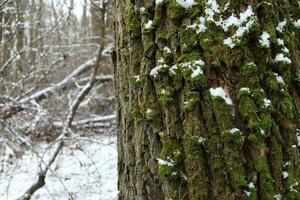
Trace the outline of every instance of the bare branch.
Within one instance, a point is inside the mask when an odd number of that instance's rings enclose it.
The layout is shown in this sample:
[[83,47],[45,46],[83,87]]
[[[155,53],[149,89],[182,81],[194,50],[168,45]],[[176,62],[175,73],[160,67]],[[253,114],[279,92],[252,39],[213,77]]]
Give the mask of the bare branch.
[[45,185],[45,178],[48,171],[51,166],[62,148],[64,144],[64,139],[68,133],[70,128],[71,128],[74,117],[77,110],[80,104],[85,97],[91,90],[96,80],[95,79],[100,65],[100,61],[102,57],[103,47],[100,47],[97,57],[95,65],[93,67],[93,72],[92,72],[90,81],[87,84],[81,91],[70,107],[68,114],[66,118],[66,122],[61,134],[58,138],[58,142],[56,146],[53,154],[51,155],[49,160],[44,169],[41,169],[40,173],[38,175],[38,179],[27,191],[23,196],[23,200],[30,200],[33,194],[39,189]]

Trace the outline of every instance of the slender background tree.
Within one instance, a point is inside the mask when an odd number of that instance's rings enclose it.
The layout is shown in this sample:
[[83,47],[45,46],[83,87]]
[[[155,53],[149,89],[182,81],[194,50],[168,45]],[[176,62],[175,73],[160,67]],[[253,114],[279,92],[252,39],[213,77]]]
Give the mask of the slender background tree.
[[115,42],[116,51],[114,55],[117,82],[118,106],[117,110],[119,167],[119,199],[218,199],[222,200],[245,199],[261,199],[265,200],[278,199],[300,199],[300,157],[299,153],[300,139],[300,15],[299,2],[292,0],[281,1],[271,0],[266,1],[182,0],[131,1],[127,0],[114,0]]

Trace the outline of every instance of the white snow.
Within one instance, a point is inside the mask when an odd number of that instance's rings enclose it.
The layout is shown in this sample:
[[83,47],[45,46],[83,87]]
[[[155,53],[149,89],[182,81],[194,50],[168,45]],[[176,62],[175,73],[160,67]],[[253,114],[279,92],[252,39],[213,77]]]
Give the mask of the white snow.
[[203,74],[203,70],[199,67],[196,67],[198,68],[194,69],[191,75],[192,78],[194,78],[198,76]]
[[162,3],[164,0],[155,0],[155,3],[158,4]]
[[287,171],[284,171],[283,170],[282,175],[285,180],[288,176],[289,175]]
[[279,22],[277,27],[276,28],[277,31],[281,33],[283,32],[285,27],[287,23],[286,19],[282,20],[284,21]]
[[152,22],[152,20],[148,20],[148,22],[146,23],[144,27],[146,28],[144,29],[152,29],[153,20]]
[[141,81],[141,77],[139,75],[135,75],[137,76],[134,76],[135,80],[135,82],[140,82]]
[[290,52],[288,48],[286,47],[285,46],[282,50],[283,52],[288,54]]
[[163,159],[157,158],[159,166],[160,165],[165,165],[171,167],[172,167],[176,164],[173,163],[175,162],[171,160],[172,161],[161,160]]
[[198,141],[200,144],[204,144],[204,143],[206,139],[204,137],[200,136],[198,140]]
[[235,45],[231,37],[227,37],[229,38],[224,39],[223,44],[226,45],[232,49]]
[[197,4],[197,3],[194,2],[194,0],[176,0],[177,3],[183,7],[186,8],[186,9],[191,7]]
[[244,190],[244,191],[248,197],[251,195],[251,192],[250,192],[246,190]]
[[245,92],[250,93],[250,89],[246,87],[242,87],[241,89],[240,87],[240,91],[241,91]]
[[296,19],[293,23],[296,28],[300,29],[300,20],[299,18],[296,22]]
[[170,48],[168,47],[164,47],[163,51],[167,53],[167,54],[171,54],[172,53]]
[[156,78],[159,73],[159,71],[160,71],[165,68],[168,68],[169,66],[163,63],[165,62],[163,58],[162,57],[158,60],[158,64],[160,64],[154,68],[150,71],[150,76],[153,76],[151,77]]
[[177,65],[173,65],[169,70],[169,74],[172,75],[176,75],[177,74],[176,71],[178,70],[178,66]]
[[211,96],[218,97],[220,97],[227,103],[225,104],[232,105],[232,101],[228,94],[225,91],[222,87],[219,87],[215,88],[210,88],[210,92]]
[[274,73],[275,76],[278,83],[283,84],[285,84],[283,79],[282,76],[281,76],[276,73]]
[[[73,195],[74,199],[95,200],[93,199],[110,200],[117,199],[117,162],[116,137],[112,136],[96,136],[99,138],[80,138],[72,144],[64,148],[49,172],[46,179],[46,185],[35,193],[31,200],[64,200],[70,198],[69,194]],[[0,158],[0,171],[2,171],[0,181],[0,199],[18,199],[36,180],[41,156],[48,157],[49,152],[44,154],[49,145],[44,143],[34,148],[39,156],[31,151],[27,151],[14,165],[6,163]]]
[[277,39],[277,44],[283,46],[284,44],[284,40],[280,38]]
[[271,100],[266,98],[263,99],[264,105],[266,107],[268,107],[272,105]]
[[248,185],[249,188],[251,189],[255,188],[255,186],[253,182],[250,182]]
[[288,63],[286,64],[291,64],[292,63],[291,58],[290,60],[287,56],[286,58],[283,53],[280,53],[276,55],[275,60],[276,64],[278,62]]
[[300,146],[300,129],[296,129],[296,130],[297,144],[299,148]]
[[237,133],[241,134],[241,131],[237,128],[233,128],[229,130],[230,135],[231,134],[235,134]]
[[278,194],[274,195],[275,200],[281,200],[282,198],[281,194]]
[[259,41],[262,46],[268,48],[270,47],[270,40],[269,42],[270,37],[269,33],[265,32],[263,32],[261,36],[261,39]]
[[154,78],[156,78],[159,73],[160,70],[164,68],[163,65],[158,65],[160,66],[157,66],[151,70],[150,75],[151,76]]

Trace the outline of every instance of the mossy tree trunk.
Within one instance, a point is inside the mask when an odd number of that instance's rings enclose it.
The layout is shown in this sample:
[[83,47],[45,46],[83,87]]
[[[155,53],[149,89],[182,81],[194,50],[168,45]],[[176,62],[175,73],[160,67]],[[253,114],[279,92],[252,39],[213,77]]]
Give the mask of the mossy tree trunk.
[[115,37],[116,53],[114,57],[118,100],[118,140],[119,199],[147,199],[151,200],[168,199],[178,199],[207,200],[260,199],[264,200],[279,199],[300,199],[300,156],[299,152],[300,130],[300,11],[298,2],[294,0],[243,1],[207,0],[190,1],[176,0],[146,0],[115,0]]

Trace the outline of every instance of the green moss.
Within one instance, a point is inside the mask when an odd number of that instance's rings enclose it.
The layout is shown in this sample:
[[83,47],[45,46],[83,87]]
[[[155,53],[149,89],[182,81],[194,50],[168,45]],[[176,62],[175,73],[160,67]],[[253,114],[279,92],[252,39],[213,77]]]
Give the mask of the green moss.
[[255,164],[255,168],[258,173],[261,187],[262,192],[259,194],[263,195],[260,197],[263,199],[273,199],[275,194],[274,187],[274,180],[271,175],[269,170],[267,160],[264,158],[266,157],[258,157]]
[[131,115],[134,119],[138,120],[136,119],[142,119],[142,114],[141,116],[140,109],[138,108],[132,108],[131,111]]
[[281,88],[281,86],[280,85],[276,79],[276,77],[274,73],[273,72],[269,72],[268,71],[266,80],[267,84],[271,90],[275,91],[279,91]]
[[242,92],[239,92],[238,97],[238,107],[240,112],[242,116],[246,118],[251,118],[249,117],[255,118],[257,110],[257,108],[253,100],[249,95]]
[[195,30],[191,28],[187,28],[184,24],[180,29],[179,33],[180,41],[180,46],[182,54],[192,52],[194,51],[197,44],[198,37]]
[[172,104],[173,100],[173,95],[171,91],[168,91],[164,89],[162,89],[159,96],[160,100],[163,104],[163,105],[167,106],[165,105],[170,105],[171,102]]
[[154,109],[148,108],[145,112],[146,115],[145,115],[148,120],[155,120],[157,116],[158,117],[159,116],[158,112]]
[[218,96],[212,96],[213,108],[214,112],[218,122],[222,122],[220,123],[221,127],[219,128],[224,131],[229,129],[231,126],[232,121],[231,114],[231,105],[228,105],[224,100],[224,99]]
[[168,0],[167,9],[167,16],[175,22],[178,22],[179,21],[184,17],[185,13],[185,9],[180,5],[175,1],[177,0]]
[[293,101],[291,97],[284,97],[281,101],[279,105],[281,110],[284,114],[286,117],[290,118],[294,118],[295,107],[294,106]]
[[145,82],[144,78],[138,75],[137,74],[134,78],[134,83],[136,87],[142,87],[143,86]]
[[126,25],[126,30],[131,33],[131,34],[133,37],[137,37],[140,36],[141,32],[140,29],[140,25],[139,16],[136,12],[133,4],[131,4],[126,11],[125,21]]

